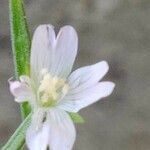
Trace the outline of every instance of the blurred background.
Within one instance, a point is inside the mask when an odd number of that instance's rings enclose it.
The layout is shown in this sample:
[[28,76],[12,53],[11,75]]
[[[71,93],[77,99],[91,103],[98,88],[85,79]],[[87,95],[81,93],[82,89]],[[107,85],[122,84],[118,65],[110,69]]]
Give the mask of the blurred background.
[[[116,84],[116,88],[112,95],[85,109],[80,112],[85,119],[87,123],[76,125],[77,129],[77,139],[73,150],[150,150],[150,78],[150,0],[25,0],[25,7],[31,33],[32,33],[39,24],[52,23],[56,28],[56,32],[62,26],[68,24],[75,27],[79,36],[79,51],[74,68],[95,63],[102,60],[107,60],[110,65],[110,70],[104,80],[113,80]],[[13,96],[9,93],[9,89],[7,81],[11,76],[14,76],[12,55],[10,43],[9,23],[8,4],[8,0],[0,0],[0,146],[6,142],[9,137],[15,130],[21,121],[19,107],[19,105],[13,101]]]

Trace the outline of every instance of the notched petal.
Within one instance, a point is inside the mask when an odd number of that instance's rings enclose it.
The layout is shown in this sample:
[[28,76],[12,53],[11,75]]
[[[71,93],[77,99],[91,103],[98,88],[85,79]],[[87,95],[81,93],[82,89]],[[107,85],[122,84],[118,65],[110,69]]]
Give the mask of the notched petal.
[[76,135],[76,131],[75,130],[74,125],[70,117],[65,111],[57,109],[55,109],[49,112],[49,118],[48,116],[50,129],[49,136],[50,134],[49,141],[49,146],[51,150],[71,150],[73,146],[75,139]]
[[38,77],[40,73],[40,71],[44,68],[45,68],[49,70],[53,62],[54,54],[54,48],[56,41],[56,37],[55,33],[54,28],[52,25],[48,25],[47,24],[43,25],[40,25],[35,31],[33,37],[31,49],[31,78],[35,79],[36,83],[39,80]]
[[52,65],[51,72],[54,75],[58,76],[62,78],[66,78],[70,73],[72,68],[77,54],[78,42],[78,38],[77,33],[73,27],[69,26],[65,26],[61,28],[57,36],[56,41],[55,49],[54,54],[54,61]]
[[98,83],[95,85],[83,91],[77,93],[71,94],[73,93],[68,94],[64,99],[64,101],[62,101],[59,107],[60,108],[66,111],[73,112],[77,112],[81,109],[90,105],[96,102],[101,99],[110,95],[114,89],[115,85],[113,82],[105,81],[106,82],[102,82]]
[[95,84],[104,77],[104,76],[108,71],[109,67],[107,62],[106,61],[102,61],[93,65],[83,67],[76,70],[72,73],[71,74],[68,79],[69,84],[71,88],[71,92],[74,92],[72,93],[79,91],[81,91],[89,87],[94,85]]

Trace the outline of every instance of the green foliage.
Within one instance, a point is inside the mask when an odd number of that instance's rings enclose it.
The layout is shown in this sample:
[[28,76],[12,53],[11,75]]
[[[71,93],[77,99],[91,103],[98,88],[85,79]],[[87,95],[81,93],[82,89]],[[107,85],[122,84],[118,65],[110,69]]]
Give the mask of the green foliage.
[[13,134],[9,140],[1,150],[20,150],[23,146],[25,142],[25,135],[26,131],[29,126],[31,122],[31,115],[33,114],[29,114],[26,118],[17,129],[14,134]]
[[77,113],[70,113],[69,111],[69,114],[74,123],[84,123],[85,122],[82,116]]
[[[23,4],[23,0],[9,0],[10,16],[11,33],[12,47],[13,54],[14,60],[15,69],[15,73],[17,80],[20,75],[29,75],[30,73],[30,50],[31,42],[28,30],[27,22],[24,10]],[[21,150],[25,142],[25,135],[26,131],[29,126],[31,122],[31,109],[28,103],[26,102],[22,104],[21,109],[22,116],[24,120],[6,144],[2,149],[3,150]],[[70,116],[74,123],[84,123],[84,119],[77,113],[69,113]]]
[[[12,47],[14,60],[15,70],[16,79],[17,78],[21,75],[29,75],[29,71],[30,53],[30,47],[31,43],[30,42],[30,38],[28,30],[27,23],[22,0],[9,0],[10,16],[11,33]],[[28,104],[24,103],[21,107],[22,116],[23,118],[27,116],[29,114],[30,110]]]
[[21,107],[21,112],[22,118],[26,118],[26,116],[28,116],[31,110],[31,108],[28,102],[24,102]]

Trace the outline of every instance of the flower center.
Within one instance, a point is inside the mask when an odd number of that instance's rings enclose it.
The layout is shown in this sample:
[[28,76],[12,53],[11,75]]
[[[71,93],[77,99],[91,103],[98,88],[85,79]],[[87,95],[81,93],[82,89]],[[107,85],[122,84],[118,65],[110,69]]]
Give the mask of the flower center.
[[53,78],[48,71],[46,69],[42,69],[41,73],[42,77],[38,91],[38,93],[39,105],[43,107],[48,107],[56,105],[66,94],[68,91],[69,87],[67,83],[66,83],[64,79],[59,78],[55,76]]

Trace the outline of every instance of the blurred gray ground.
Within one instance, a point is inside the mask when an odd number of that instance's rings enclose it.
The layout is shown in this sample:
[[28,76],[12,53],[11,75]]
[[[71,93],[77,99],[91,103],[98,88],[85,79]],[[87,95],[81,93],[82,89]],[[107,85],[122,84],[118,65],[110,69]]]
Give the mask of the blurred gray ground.
[[[83,125],[77,125],[77,139],[73,150],[150,150],[150,78],[150,1],[148,0],[25,0],[27,15],[31,33],[39,24],[50,23],[56,26],[57,32],[60,27],[66,24],[72,25],[76,28],[79,35],[79,51],[75,66],[75,68],[85,65],[92,64],[101,60],[107,60],[110,65],[110,71],[104,80],[113,80],[116,84],[116,88],[113,94],[109,97],[81,111],[81,113],[87,122]],[[9,77],[13,76],[13,67],[11,50],[10,45],[9,25],[8,14],[8,1],[4,0],[0,0],[0,146],[4,143],[17,127],[21,121],[19,111],[19,105],[13,101],[13,98],[9,92],[7,80]]]

